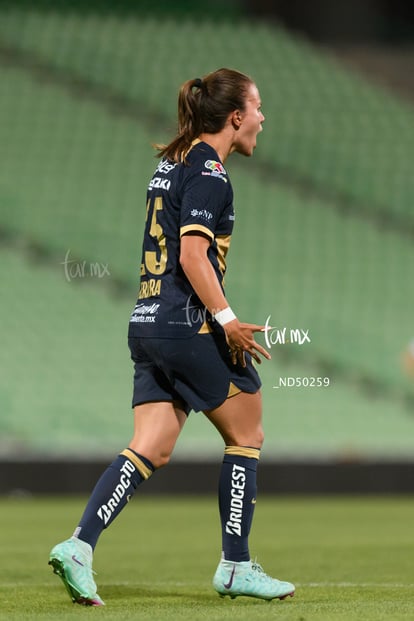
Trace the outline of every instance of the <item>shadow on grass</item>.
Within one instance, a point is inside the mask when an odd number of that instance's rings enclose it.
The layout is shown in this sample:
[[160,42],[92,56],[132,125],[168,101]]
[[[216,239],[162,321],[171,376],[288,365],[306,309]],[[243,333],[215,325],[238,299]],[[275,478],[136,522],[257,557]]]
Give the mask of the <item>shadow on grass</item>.
[[238,606],[265,606],[279,604],[279,599],[272,602],[249,597],[238,597],[233,600],[229,597],[222,597],[212,589],[195,586],[191,588],[187,585],[167,586],[169,585],[153,585],[155,587],[127,585],[111,585],[102,585],[99,591],[106,603],[113,605],[118,601],[133,603],[136,600],[142,607],[154,605],[161,606],[170,607],[176,604],[183,606],[187,605],[193,607],[198,605],[203,606],[207,605],[228,606],[237,603]]

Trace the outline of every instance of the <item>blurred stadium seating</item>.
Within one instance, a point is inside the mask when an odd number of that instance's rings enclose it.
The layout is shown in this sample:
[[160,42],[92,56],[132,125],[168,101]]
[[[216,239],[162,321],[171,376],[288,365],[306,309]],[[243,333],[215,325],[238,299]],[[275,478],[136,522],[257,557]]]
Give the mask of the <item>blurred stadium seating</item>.
[[[1,273],[3,286],[0,403],[0,455],[29,454],[112,454],[129,437],[131,370],[125,340],[127,322],[136,292],[146,186],[155,164],[150,144],[165,141],[174,134],[177,88],[182,82],[222,66],[236,67],[252,75],[260,88],[266,120],[253,160],[234,157],[228,164],[236,195],[237,225],[232,245],[227,283],[228,298],[243,319],[262,324],[270,314],[274,326],[309,330],[311,344],[273,346],[273,362],[261,366],[266,413],[266,457],[320,456],[349,459],[371,455],[383,457],[408,456],[412,452],[414,385],[401,368],[401,354],[413,336],[414,180],[412,169],[414,118],[412,105],[343,68],[333,58],[274,25],[241,19],[223,20],[109,12],[47,10],[9,5],[0,8],[0,136],[3,152],[0,180]],[[221,442],[201,417],[192,416],[178,448],[179,456],[208,456],[221,451]],[[330,388],[274,388],[279,376],[329,376]]]

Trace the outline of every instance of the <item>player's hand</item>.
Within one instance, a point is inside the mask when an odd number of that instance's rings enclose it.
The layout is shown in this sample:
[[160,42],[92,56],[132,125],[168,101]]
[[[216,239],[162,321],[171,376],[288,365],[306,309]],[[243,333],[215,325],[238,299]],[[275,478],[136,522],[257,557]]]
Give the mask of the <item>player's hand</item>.
[[271,359],[271,355],[259,344],[254,340],[254,332],[263,332],[265,327],[256,324],[242,323],[236,318],[223,326],[227,342],[228,343],[233,364],[240,363],[244,368],[246,365],[245,352],[248,352],[256,362],[260,364],[262,360],[259,355],[260,354],[267,359]]

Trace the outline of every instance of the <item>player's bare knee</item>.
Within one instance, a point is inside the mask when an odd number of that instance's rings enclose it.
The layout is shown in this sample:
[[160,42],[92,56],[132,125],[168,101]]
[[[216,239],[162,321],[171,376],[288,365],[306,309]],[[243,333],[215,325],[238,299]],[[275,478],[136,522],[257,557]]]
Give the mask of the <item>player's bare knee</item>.
[[157,469],[161,468],[165,466],[169,463],[171,457],[171,453],[161,453],[163,454],[159,454],[156,456],[151,460],[155,468]]
[[229,435],[224,436],[225,442],[227,445],[236,446],[246,446],[254,448],[261,449],[264,441],[264,435],[263,430],[261,427],[256,430],[248,433],[237,433]]
[[250,440],[251,444],[248,444],[248,446],[252,446],[256,448],[262,448],[262,447],[264,440],[264,433],[263,428],[261,424],[260,424],[251,432],[250,436]]
[[261,431],[252,436],[248,443],[244,444],[246,446],[250,446],[256,448],[261,449],[264,441],[264,435],[262,431]]

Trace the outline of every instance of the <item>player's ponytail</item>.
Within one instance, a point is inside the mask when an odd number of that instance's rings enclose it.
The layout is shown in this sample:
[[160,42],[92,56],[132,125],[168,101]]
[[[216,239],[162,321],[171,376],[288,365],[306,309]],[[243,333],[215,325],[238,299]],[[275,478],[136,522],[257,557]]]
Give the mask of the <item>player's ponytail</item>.
[[215,134],[222,130],[230,113],[237,109],[243,112],[245,105],[245,100],[247,89],[253,82],[249,77],[237,71],[223,68],[209,74],[202,79],[198,78],[186,81],[180,88],[178,99],[178,133],[175,139],[167,146],[158,146],[158,156],[177,162],[185,161],[186,156],[191,147],[193,141],[203,132]]

